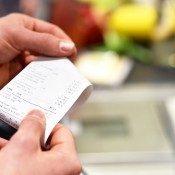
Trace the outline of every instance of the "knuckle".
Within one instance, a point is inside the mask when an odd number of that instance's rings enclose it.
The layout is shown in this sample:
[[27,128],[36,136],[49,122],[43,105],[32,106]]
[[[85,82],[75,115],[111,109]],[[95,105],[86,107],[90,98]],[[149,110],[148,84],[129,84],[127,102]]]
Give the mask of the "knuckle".
[[53,23],[50,27],[49,31],[51,31],[49,32],[55,34],[58,28],[59,27],[54,24]]
[[19,27],[12,27],[14,28],[10,27],[7,26],[5,29],[6,29],[6,31],[10,37],[16,36],[19,32],[20,32]]
[[62,125],[61,128],[63,133],[64,132],[72,135],[72,133],[70,129],[66,126]]
[[12,13],[11,13],[7,16],[11,18],[15,18],[18,17],[16,18],[23,16],[19,14],[20,13],[14,12]]
[[62,124],[58,123],[57,125],[60,130],[62,130],[63,133],[67,133],[71,135],[72,135],[72,131],[70,130],[71,129],[66,126]]
[[13,12],[9,14],[8,15],[8,16],[12,16],[16,15],[17,16],[21,16],[21,14],[17,12]]
[[43,38],[43,42],[50,43],[48,42],[52,41],[53,37],[51,34],[46,33],[44,34],[43,34],[42,38],[43,36],[42,40]]
[[61,132],[59,133],[63,133],[63,135],[67,138],[72,139],[72,142],[74,142],[72,131],[70,130],[71,129],[61,124],[57,124],[56,131],[57,129]]

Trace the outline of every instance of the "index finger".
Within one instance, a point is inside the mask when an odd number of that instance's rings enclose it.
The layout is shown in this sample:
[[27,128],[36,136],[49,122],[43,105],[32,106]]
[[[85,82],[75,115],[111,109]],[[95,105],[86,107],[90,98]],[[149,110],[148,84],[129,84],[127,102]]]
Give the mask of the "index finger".
[[[73,136],[70,130],[64,126],[60,124],[57,124],[52,133],[50,139],[51,139],[50,144],[51,147],[48,153],[50,161],[54,162],[51,165],[54,170],[56,166],[58,171],[59,172],[64,172],[65,174],[69,174],[76,175],[80,174],[81,170],[81,164],[78,157],[75,147]],[[65,169],[64,167],[65,165],[70,165]],[[58,165],[59,163],[59,167]]]
[[[72,40],[62,29],[55,25],[45,21],[37,19],[27,16],[24,15],[24,21],[27,28],[33,31],[34,31],[42,33],[48,33],[60,39],[67,40],[73,41]],[[70,57],[71,60],[74,61],[77,53],[76,47],[75,46],[72,54]],[[30,18],[30,20],[27,19]]]
[[76,153],[76,150],[74,141],[73,136],[70,130],[61,124],[57,124],[53,130],[50,137],[50,147],[52,151],[57,151],[62,152],[69,151],[73,153]]
[[62,29],[55,25],[48,22],[37,19],[30,17],[29,16],[30,20],[28,20],[28,16],[23,15],[26,17],[24,17],[24,21],[27,26],[26,27],[31,30],[38,32],[44,33],[48,33],[53,35],[62,39],[66,39],[71,40],[71,38],[66,34],[65,33]]

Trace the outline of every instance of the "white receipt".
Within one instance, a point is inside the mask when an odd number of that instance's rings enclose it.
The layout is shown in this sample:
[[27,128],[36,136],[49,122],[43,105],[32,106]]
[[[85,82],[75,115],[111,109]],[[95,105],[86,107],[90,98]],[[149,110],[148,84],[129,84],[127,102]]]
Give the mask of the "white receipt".
[[87,99],[91,92],[92,88],[92,84],[86,79],[82,76],[76,68],[69,60],[65,58],[61,59],[53,59],[45,57],[41,57],[41,59],[37,61],[32,62],[24,69],[13,79],[0,91],[0,119],[17,129],[18,129],[20,123],[25,116],[28,112],[34,109],[40,109],[45,113],[46,117],[46,124],[45,135],[44,133],[42,144],[45,144],[51,132],[56,124],[66,115],[71,114],[75,110]]

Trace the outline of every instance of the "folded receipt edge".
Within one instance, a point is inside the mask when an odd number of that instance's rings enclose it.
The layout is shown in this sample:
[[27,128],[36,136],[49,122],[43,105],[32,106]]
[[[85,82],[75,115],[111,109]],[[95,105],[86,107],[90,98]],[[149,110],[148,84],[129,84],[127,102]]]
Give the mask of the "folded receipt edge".
[[[76,67],[73,63],[66,58],[56,58],[48,57],[42,56],[44,57],[39,57],[39,60],[38,58],[37,62],[44,61],[50,61],[54,60],[55,61],[64,60],[70,63],[71,63],[75,70],[77,70],[78,74],[83,78],[82,80],[84,84],[83,88],[82,86],[76,97],[77,98],[73,100],[75,101],[70,102],[72,103],[67,110],[68,111],[64,111],[64,114],[58,122],[54,124],[54,127],[64,116],[69,115],[71,115],[73,113],[87,100],[91,93],[93,89],[93,87],[91,83],[84,77],[83,76]],[[52,125],[51,131],[50,129],[49,134],[44,133],[41,143],[44,146],[53,128],[53,126]],[[10,125],[10,123],[8,123],[7,119],[3,119],[5,116],[1,110],[0,108],[1,119],[6,123]],[[0,91],[2,94],[2,91],[11,81]]]

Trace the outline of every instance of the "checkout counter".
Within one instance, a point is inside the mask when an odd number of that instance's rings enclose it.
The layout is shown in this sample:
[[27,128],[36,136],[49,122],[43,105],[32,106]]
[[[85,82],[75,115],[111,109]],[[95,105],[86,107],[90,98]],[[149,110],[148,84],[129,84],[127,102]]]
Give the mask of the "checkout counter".
[[85,174],[92,175],[153,175],[175,175],[175,127],[173,120],[174,114],[170,113],[167,105],[169,100],[173,97],[175,100],[175,70],[156,66],[145,65],[140,63],[135,62],[131,71],[125,82],[121,86],[115,87],[95,87],[93,93],[89,99],[75,115],[71,120],[70,125],[72,128],[75,136],[78,152],[84,168]]

